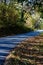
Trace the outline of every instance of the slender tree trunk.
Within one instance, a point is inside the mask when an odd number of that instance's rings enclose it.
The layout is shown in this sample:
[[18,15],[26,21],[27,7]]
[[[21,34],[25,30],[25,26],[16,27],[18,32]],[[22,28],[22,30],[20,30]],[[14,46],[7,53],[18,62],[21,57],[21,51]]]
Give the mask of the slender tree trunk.
[[5,5],[6,4],[6,0],[4,0]]

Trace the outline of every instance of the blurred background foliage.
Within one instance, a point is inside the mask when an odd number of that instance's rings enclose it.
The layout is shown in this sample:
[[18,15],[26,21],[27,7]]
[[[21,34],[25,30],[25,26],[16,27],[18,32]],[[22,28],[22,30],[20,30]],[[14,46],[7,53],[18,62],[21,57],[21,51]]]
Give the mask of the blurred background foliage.
[[18,32],[22,33],[20,32],[26,32],[31,31],[37,29],[43,29],[43,1],[41,0],[32,0],[34,1],[30,0],[0,0],[0,32],[2,33],[3,30],[5,34],[6,32],[13,33],[20,33]]

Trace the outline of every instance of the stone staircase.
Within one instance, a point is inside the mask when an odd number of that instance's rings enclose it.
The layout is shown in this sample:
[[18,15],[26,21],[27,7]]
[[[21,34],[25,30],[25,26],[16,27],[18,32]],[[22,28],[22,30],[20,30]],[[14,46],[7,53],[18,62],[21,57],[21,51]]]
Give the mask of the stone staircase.
[[[5,61],[6,57],[12,49],[15,48],[15,46],[17,46],[19,42],[19,43],[29,37],[36,36],[39,35],[40,33],[39,31],[33,31],[34,32],[24,33],[24,34],[15,35],[15,36],[7,36],[7,37],[2,37],[2,38],[0,38],[0,65],[3,65],[4,62]],[[30,52],[26,52],[26,53],[31,53],[32,50],[30,49]],[[29,49],[27,51],[29,51]],[[25,51],[23,51],[25,53]],[[32,45],[32,44],[29,44]],[[41,52],[43,54],[43,53]],[[26,42],[25,42],[26,43]],[[25,50],[26,50],[26,49]]]
[[33,38],[35,37],[31,38],[29,38],[22,42],[17,46],[15,48],[13,52],[12,50],[12,54],[15,56],[18,56],[20,58],[20,62],[22,59],[22,63],[25,59],[28,61],[28,65],[29,65],[30,62],[30,65],[43,65],[43,37],[39,36],[41,37],[38,36],[38,37]]

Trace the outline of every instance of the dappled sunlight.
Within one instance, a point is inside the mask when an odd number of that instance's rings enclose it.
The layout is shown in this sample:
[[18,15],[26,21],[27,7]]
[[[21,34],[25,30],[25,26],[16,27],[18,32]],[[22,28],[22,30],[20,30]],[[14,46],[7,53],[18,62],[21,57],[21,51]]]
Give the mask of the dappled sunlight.
[[33,19],[29,13],[27,12],[24,16],[25,19],[26,17],[26,23],[24,25],[29,28],[32,28],[33,26]]
[[32,14],[32,17],[36,20],[38,20],[40,17],[40,13],[38,12],[34,12],[36,13]]

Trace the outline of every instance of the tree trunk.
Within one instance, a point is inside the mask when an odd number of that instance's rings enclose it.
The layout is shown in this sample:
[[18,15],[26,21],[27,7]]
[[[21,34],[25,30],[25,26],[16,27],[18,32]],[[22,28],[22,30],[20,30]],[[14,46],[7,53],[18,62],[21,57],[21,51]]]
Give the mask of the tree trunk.
[[5,5],[6,4],[6,0],[4,0]]

